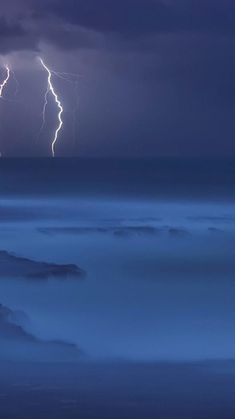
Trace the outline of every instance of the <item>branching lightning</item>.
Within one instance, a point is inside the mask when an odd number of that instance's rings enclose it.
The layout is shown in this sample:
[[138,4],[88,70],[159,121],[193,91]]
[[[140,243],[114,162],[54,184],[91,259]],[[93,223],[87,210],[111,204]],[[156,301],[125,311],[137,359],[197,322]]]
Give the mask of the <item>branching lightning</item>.
[[[6,73],[6,75],[4,79],[0,85],[0,99],[3,99],[3,93],[8,84],[10,78],[11,72],[11,71],[8,65],[6,65],[4,66]],[[3,155],[1,151],[0,153],[0,157],[1,159]]]
[[20,89],[20,85],[15,73],[12,69],[12,67],[10,71],[13,77],[15,84],[15,94],[14,92],[15,98],[18,94]]
[[56,104],[58,109],[58,125],[53,138],[51,147],[52,155],[54,158],[55,156],[55,149],[57,142],[59,134],[63,127],[63,121],[62,117],[64,110],[61,102],[58,95],[55,90],[52,79],[53,71],[49,69],[49,68],[45,63],[42,58],[39,58],[41,64],[47,73],[48,75],[48,81],[47,90],[45,94],[45,101],[43,111],[43,124],[41,129],[44,129],[43,128],[45,124],[45,116],[48,99],[48,94],[51,93],[54,98]]
[[8,65],[5,65],[6,76],[2,83],[0,85],[0,98],[3,98],[3,93],[5,89],[7,86],[8,82],[10,78],[11,71]]
[[44,128],[46,121],[46,110],[48,103],[48,96],[50,92],[49,85],[50,84],[48,84],[46,92],[44,98],[44,104],[42,113],[43,119],[42,125],[40,130],[40,134]]

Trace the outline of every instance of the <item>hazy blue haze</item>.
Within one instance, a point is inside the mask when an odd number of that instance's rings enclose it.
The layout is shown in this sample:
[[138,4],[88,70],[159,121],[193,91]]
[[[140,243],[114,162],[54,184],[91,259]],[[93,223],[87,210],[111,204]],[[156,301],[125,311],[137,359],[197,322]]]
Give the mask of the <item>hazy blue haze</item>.
[[[230,360],[234,359],[235,241],[234,183],[235,174],[233,161],[203,161],[186,165],[181,161],[157,161],[109,162],[69,160],[2,161],[0,166],[1,182],[0,223],[0,249],[31,260],[61,264],[75,264],[87,272],[83,278],[52,278],[45,281],[8,274],[0,277],[0,303],[14,311],[25,312],[29,319],[22,327],[40,342],[57,341],[76,344],[80,351],[79,362],[73,372],[62,363],[75,360],[65,350],[54,356],[59,363],[50,369],[51,377],[64,388],[64,394],[75,392],[65,410],[72,419],[80,412],[89,418],[143,417],[154,418],[160,412],[163,418],[206,417],[217,418],[223,406],[228,404],[228,418],[234,417],[234,406],[229,400],[230,391],[235,386],[234,365]],[[0,359],[19,362],[51,360],[40,347],[36,350],[29,345],[20,348],[22,341],[14,344],[4,341],[0,348]],[[41,388],[37,395],[45,407],[46,418],[55,407],[48,398],[51,391],[43,368],[40,377],[37,365],[29,364],[32,377],[25,378]],[[32,390],[23,389],[15,390],[29,416],[26,398],[31,400]],[[100,375],[105,380],[103,390],[107,397],[100,396]],[[176,416],[167,403],[168,395],[177,412]],[[117,405],[117,411],[110,416],[109,404]],[[3,390],[2,398],[8,403],[10,395]],[[2,379],[6,386],[6,365],[2,371]],[[178,400],[177,391],[189,394]],[[205,397],[204,403],[198,405],[197,398]],[[20,383],[24,377],[18,364]],[[85,387],[77,380],[80,373]],[[200,386],[203,381],[204,391],[202,396]],[[58,398],[61,390],[53,390]],[[61,411],[55,417],[65,417]],[[123,382],[128,393],[124,395]],[[216,393],[221,404],[217,406]]]

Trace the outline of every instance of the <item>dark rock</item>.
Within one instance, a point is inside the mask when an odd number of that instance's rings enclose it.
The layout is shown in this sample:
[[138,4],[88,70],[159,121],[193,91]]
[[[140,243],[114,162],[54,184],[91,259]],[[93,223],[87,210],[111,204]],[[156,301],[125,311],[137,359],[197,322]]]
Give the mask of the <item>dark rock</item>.
[[58,278],[79,277],[83,277],[85,275],[85,271],[84,271],[75,264],[62,265],[53,263],[40,262],[25,258],[17,256],[6,251],[0,251],[0,277],[23,277],[27,278],[36,279],[46,280],[51,277]]
[[168,231],[169,235],[173,237],[185,237],[189,236],[189,232],[183,229],[177,228],[169,228]]
[[[14,348],[18,348],[20,344],[23,347],[26,354],[28,348],[30,351],[39,350],[41,353],[53,355],[54,352],[57,357],[58,354],[68,356],[78,356],[80,352],[76,345],[72,343],[62,341],[54,340],[43,340],[38,338],[32,333],[26,330],[18,324],[18,313],[20,312],[15,311],[15,312],[4,306],[0,304],[0,358],[4,347],[3,343],[8,345],[6,346],[14,351]],[[27,319],[29,317],[24,314],[24,315]],[[22,315],[22,311],[21,314],[20,319]]]

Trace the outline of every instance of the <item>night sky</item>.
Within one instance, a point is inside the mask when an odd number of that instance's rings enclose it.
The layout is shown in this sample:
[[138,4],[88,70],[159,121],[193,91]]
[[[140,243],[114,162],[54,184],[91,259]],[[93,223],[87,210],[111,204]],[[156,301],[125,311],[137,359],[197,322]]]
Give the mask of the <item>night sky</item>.
[[54,82],[64,107],[64,128],[59,138],[56,150],[57,156],[135,157],[152,156],[208,156],[235,155],[235,4],[232,0],[36,0],[1,0],[0,11],[0,50],[2,65],[9,63],[19,83],[16,93],[16,82],[12,79],[0,104],[0,143],[2,156],[49,156],[51,140],[56,122],[55,106],[50,98],[45,129],[39,134],[44,95],[46,87],[46,77],[36,57],[40,55],[53,70],[78,74],[77,83],[72,83],[56,77]]
[[235,360],[235,280],[235,0],[0,0],[0,417],[4,419],[126,419],[235,419]]

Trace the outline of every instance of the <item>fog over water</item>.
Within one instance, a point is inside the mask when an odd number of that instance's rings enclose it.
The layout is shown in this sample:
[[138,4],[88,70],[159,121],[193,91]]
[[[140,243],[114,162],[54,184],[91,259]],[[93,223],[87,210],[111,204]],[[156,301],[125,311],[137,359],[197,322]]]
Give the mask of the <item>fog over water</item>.
[[[20,366],[33,361],[56,362],[62,365],[50,374],[64,374],[61,369],[64,362],[80,365],[83,371],[90,368],[92,380],[96,389],[97,370],[85,365],[99,364],[105,376],[111,370],[119,383],[128,378],[129,392],[133,392],[133,378],[135,374],[152,382],[152,390],[157,384],[158,368],[163,368],[169,380],[176,368],[187,368],[184,363],[201,366],[199,370],[195,367],[187,373],[192,381],[198,373],[208,377],[220,368],[228,379],[227,372],[234,369],[233,362],[228,369],[225,364],[234,358],[235,290],[235,216],[233,196],[234,171],[231,161],[219,165],[220,178],[211,162],[211,169],[204,173],[204,180],[194,172],[201,170],[201,166],[192,168],[168,162],[168,171],[161,169],[162,162],[152,162],[149,171],[143,172],[143,162],[136,162],[127,174],[125,162],[116,163],[111,171],[109,162],[103,165],[93,161],[71,163],[66,160],[55,162],[40,160],[33,164],[23,160],[11,169],[12,162],[5,161],[0,168],[2,176],[0,211],[0,305],[0,360],[18,362]],[[123,375],[118,380],[115,374],[117,362],[121,362]],[[141,370],[148,362],[157,374],[150,378],[148,369]],[[31,370],[35,381],[39,373],[35,366]],[[93,168],[94,179],[88,176],[88,165]],[[170,194],[171,180],[175,177],[176,181]],[[104,367],[104,362],[112,363],[113,367]],[[63,378],[68,390],[71,385]],[[173,363],[172,369],[164,362]],[[188,178],[196,180],[188,184]],[[49,382],[41,377],[42,383]]]
[[[99,188],[90,186],[85,195],[75,188],[68,194],[59,188],[52,197],[47,191],[54,176],[48,177],[45,196],[40,192],[38,196],[33,179],[35,175],[33,167],[22,166],[24,171],[28,173],[28,193],[22,198],[15,193],[2,195],[0,211],[1,231],[0,248],[19,257],[34,261],[66,265],[75,264],[87,274],[82,278],[55,278],[53,274],[45,281],[25,277],[27,273],[27,265],[22,272],[12,273],[2,274],[0,283],[1,303],[11,309],[24,311],[30,318],[29,331],[41,339],[63,340],[76,344],[88,356],[94,358],[114,358],[132,360],[179,360],[218,358],[232,358],[234,342],[233,332],[235,317],[233,308],[235,292],[234,282],[235,264],[234,260],[235,226],[234,203],[225,198],[206,200],[201,197],[173,196],[154,196],[153,192],[139,198],[136,194],[127,197],[126,193],[99,192]],[[116,187],[125,189],[125,180],[117,176]],[[69,162],[61,161],[61,172],[69,172]],[[100,187],[105,187],[105,172]],[[19,189],[26,187],[18,182]],[[110,186],[107,172],[107,184]],[[183,187],[187,192],[187,183]]]

